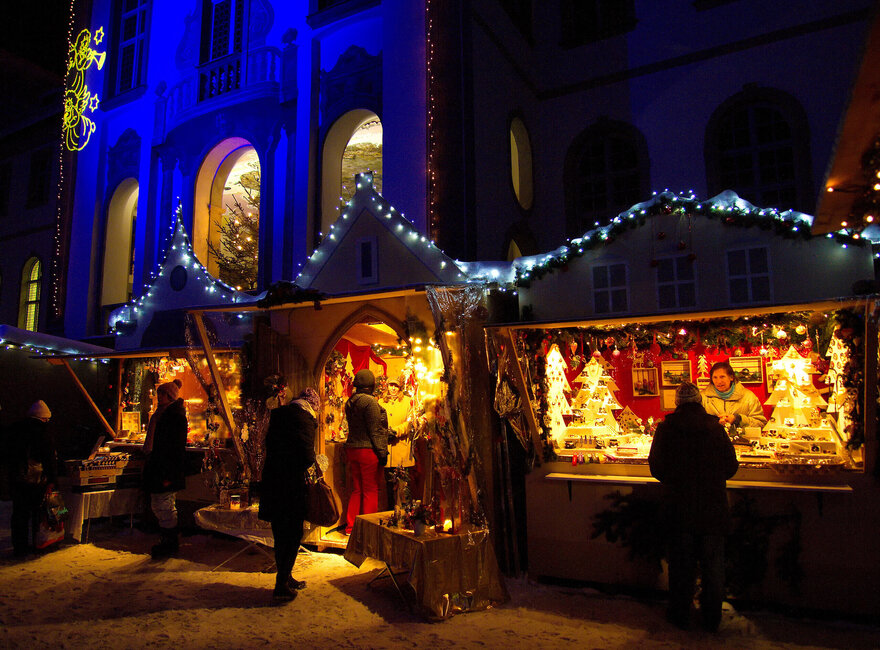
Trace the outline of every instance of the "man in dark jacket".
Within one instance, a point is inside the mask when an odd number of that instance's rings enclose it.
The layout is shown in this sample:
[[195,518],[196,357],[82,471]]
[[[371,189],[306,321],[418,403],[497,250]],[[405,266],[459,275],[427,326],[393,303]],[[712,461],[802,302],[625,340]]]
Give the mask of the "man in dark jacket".
[[320,408],[320,397],[314,388],[306,388],[297,399],[287,405],[272,409],[266,437],[266,457],[261,479],[259,518],[271,522],[276,562],[276,580],[273,598],[280,601],[294,600],[296,591],[306,586],[305,582],[293,579],[291,574],[303,535],[303,527],[307,512],[308,498],[305,476],[307,470],[315,461],[315,440],[317,429],[317,414]]
[[178,397],[182,383],[178,378],[171,382],[160,384],[157,389],[157,409],[149,420],[147,436],[144,445],[144,452],[147,456],[143,472],[143,488],[151,496],[151,508],[157,519],[160,529],[160,542],[151,549],[152,558],[164,558],[178,552],[178,521],[176,505],[176,492],[185,488],[184,460],[188,426],[183,399]]
[[44,401],[38,400],[29,409],[24,419],[11,426],[7,434],[10,471],[10,491],[12,502],[12,512],[10,524],[14,555],[18,557],[26,555],[32,548],[29,535],[35,540],[40,521],[40,507],[47,491],[53,488],[57,477],[57,454],[47,426],[52,414]]
[[350,534],[357,515],[378,512],[379,485],[383,480],[383,469],[388,457],[388,421],[386,412],[373,395],[375,384],[375,377],[369,369],[362,369],[356,373],[353,381],[356,391],[345,404],[345,410],[348,427],[348,435],[346,443],[346,457],[352,482],[352,491],[347,505],[345,534]]
[[688,626],[698,564],[701,570],[700,610],[704,627],[714,632],[719,627],[724,589],[724,536],[729,532],[730,516],[726,492],[726,480],[735,474],[738,464],[732,443],[715,416],[707,414],[701,403],[700,390],[693,383],[685,382],[676,389],[676,409],[657,428],[649,456],[650,472],[664,486],[664,505],[670,532],[669,557],[669,580],[670,602],[667,616],[670,621],[683,628]]

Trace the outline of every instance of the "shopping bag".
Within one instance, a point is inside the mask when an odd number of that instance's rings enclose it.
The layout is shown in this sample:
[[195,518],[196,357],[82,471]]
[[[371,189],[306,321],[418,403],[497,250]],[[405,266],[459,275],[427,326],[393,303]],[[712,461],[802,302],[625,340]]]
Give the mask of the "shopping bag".
[[43,507],[45,515],[50,526],[53,526],[63,522],[68,518],[69,512],[63,500],[61,493],[53,490],[48,492],[44,498]]
[[319,470],[314,472],[314,466],[308,472],[306,480],[308,500],[308,504],[306,520],[317,526],[332,526],[338,522],[341,512],[340,506],[331,488],[326,482]]
[[65,535],[65,531],[63,522],[59,522],[55,525],[50,525],[46,518],[43,517],[36,535],[34,544],[37,549],[44,549],[63,540]]

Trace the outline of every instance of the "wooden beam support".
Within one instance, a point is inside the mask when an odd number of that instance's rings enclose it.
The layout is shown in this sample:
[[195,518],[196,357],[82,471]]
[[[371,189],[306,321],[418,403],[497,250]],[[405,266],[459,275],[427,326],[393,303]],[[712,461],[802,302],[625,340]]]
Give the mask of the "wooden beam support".
[[192,311],[192,315],[197,328],[211,376],[219,399],[221,403],[221,414],[231,434],[236,451],[242,464],[243,472],[243,477],[246,481],[250,481],[250,468],[240,435],[235,423],[227,397],[225,387],[220,376],[204,323],[202,311]]
[[66,359],[61,359],[62,364],[66,369],[79,389],[82,393],[93,410],[112,439],[115,439],[116,433],[107,421],[94,401],[89,394],[87,390],[70,366]]

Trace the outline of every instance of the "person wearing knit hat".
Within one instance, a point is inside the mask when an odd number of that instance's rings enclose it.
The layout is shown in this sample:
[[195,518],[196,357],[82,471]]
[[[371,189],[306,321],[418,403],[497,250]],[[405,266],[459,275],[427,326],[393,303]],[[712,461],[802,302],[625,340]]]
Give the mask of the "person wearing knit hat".
[[737,472],[738,463],[732,443],[716,416],[708,413],[703,405],[698,387],[689,381],[677,386],[675,397],[676,409],[657,426],[649,455],[650,472],[663,486],[663,512],[667,521],[669,533],[668,563],[669,575],[669,603],[666,618],[676,626],[684,628],[689,626],[698,563],[701,577],[700,610],[703,626],[711,632],[719,628],[724,590],[724,538],[730,527],[730,513],[727,501],[726,481]]
[[41,420],[48,421],[51,417],[51,412],[49,408],[43,400],[38,400],[32,404],[27,413],[27,417],[37,418]]
[[10,524],[14,556],[21,557],[31,551],[35,545],[41,514],[41,504],[47,491],[53,489],[57,476],[57,455],[53,440],[48,428],[51,412],[43,400],[38,400],[30,406],[25,417],[11,426],[8,432],[7,452],[10,471],[10,494],[12,502],[12,510]]
[[305,479],[306,472],[315,461],[315,442],[317,431],[317,419],[321,404],[320,397],[316,389],[308,386],[290,403],[271,410],[265,445],[266,452],[260,490],[259,519],[271,522],[276,564],[276,580],[272,596],[275,601],[289,601],[295,599],[297,591],[306,587],[305,582],[294,579],[291,575],[302,538],[308,503],[308,490]]
[[702,396],[700,390],[694,383],[685,381],[680,384],[676,389],[675,394],[675,404],[678,406],[684,403],[693,402],[702,402]]
[[152,547],[151,554],[154,559],[170,556],[177,552],[179,546],[176,501],[176,493],[185,487],[184,460],[188,426],[184,400],[179,397],[182,381],[174,378],[173,382],[161,383],[156,389],[157,406],[149,421],[147,436],[144,445],[144,452],[147,456],[143,471],[143,488],[150,496],[151,509],[156,516],[160,529],[160,542]]
[[378,512],[379,487],[383,479],[383,469],[388,457],[388,414],[373,394],[376,381],[373,373],[368,369],[362,369],[356,373],[353,381],[356,391],[347,401],[344,406],[348,428],[348,435],[345,447],[345,451],[352,487],[347,506],[345,526],[343,534],[350,534],[357,515]]

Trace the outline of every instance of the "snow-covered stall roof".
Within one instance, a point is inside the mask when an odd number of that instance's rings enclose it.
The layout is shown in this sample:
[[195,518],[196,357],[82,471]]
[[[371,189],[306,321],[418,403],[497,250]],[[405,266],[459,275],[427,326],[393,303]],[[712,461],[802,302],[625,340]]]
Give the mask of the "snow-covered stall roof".
[[[257,302],[257,297],[237,290],[211,275],[195,255],[178,211],[172,227],[172,237],[163,260],[154,276],[153,282],[141,296],[114,310],[108,319],[111,330],[116,336],[116,351],[158,347],[185,347],[188,343],[185,336],[185,310],[197,307],[214,307]],[[249,316],[242,313],[224,316],[214,321],[214,332],[221,341],[232,344],[239,341],[249,328]]]
[[451,285],[467,282],[468,278],[456,261],[449,257],[379,194],[374,190],[372,173],[367,172],[356,175],[356,192],[321,243],[313,252],[294,282],[299,288],[315,290],[328,295],[377,291],[421,285]]

